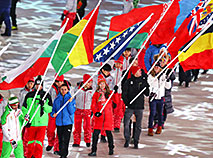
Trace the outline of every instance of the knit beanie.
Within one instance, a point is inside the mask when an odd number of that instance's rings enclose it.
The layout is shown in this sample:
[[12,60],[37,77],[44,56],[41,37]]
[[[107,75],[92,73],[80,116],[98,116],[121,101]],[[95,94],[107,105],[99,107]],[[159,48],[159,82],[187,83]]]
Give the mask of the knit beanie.
[[[40,84],[42,80],[41,76],[38,76],[35,81],[35,85],[39,85]],[[43,86],[43,81],[42,83],[42,88]]]
[[[92,78],[90,79],[91,76],[89,74],[85,74],[83,75],[83,83],[87,82],[87,80],[89,80],[89,82],[94,80]],[[90,79],[90,80],[89,79]]]
[[11,106],[17,106],[15,105],[19,104],[19,102],[18,98],[14,96],[15,97],[10,97],[8,100],[8,104]]

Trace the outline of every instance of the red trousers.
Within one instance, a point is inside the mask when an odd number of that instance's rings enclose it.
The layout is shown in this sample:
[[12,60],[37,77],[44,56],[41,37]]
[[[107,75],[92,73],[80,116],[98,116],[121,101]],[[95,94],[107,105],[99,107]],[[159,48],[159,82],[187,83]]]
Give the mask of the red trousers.
[[43,148],[43,143],[45,136],[46,126],[40,126],[36,127],[32,126],[28,128],[27,127],[28,143],[28,153],[27,158],[31,158],[33,156],[36,158],[42,158]]
[[2,128],[0,128],[0,156],[2,152],[2,148],[3,136]]
[[57,133],[55,132],[56,130],[56,122],[55,118],[52,118],[49,113],[49,118],[48,123],[47,130],[48,146],[54,146],[54,151],[59,151],[59,143]]
[[28,139],[27,141],[28,137],[27,133],[28,129],[27,131],[28,128],[24,127],[22,133],[23,146],[24,152],[24,156],[27,157],[28,153]]
[[119,102],[114,110],[114,128],[119,128],[120,130],[120,127],[121,121],[124,116],[125,108],[125,106],[121,97],[121,94],[118,94]]
[[78,109],[75,111],[74,124],[74,130],[73,134],[74,140],[74,144],[80,144],[81,138],[82,121],[83,120],[84,120],[83,122],[84,136],[84,140],[86,143],[90,143],[91,141],[91,127],[90,120],[91,110],[89,109]]

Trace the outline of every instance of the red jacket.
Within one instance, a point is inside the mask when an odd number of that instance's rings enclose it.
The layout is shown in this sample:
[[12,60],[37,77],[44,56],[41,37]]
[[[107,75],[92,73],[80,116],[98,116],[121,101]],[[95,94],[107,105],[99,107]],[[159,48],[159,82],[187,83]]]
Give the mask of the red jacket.
[[[99,117],[94,116],[94,129],[105,130],[107,130],[112,131],[114,127],[113,128],[114,123],[113,116],[113,106],[112,101],[116,103],[117,105],[118,101],[118,95],[116,92],[116,95],[115,93],[107,104],[103,111],[101,116]],[[101,102],[99,98],[101,93],[97,92],[95,92],[92,98],[92,103],[91,108],[94,115],[96,112],[100,112],[101,108],[103,107],[103,103]]]

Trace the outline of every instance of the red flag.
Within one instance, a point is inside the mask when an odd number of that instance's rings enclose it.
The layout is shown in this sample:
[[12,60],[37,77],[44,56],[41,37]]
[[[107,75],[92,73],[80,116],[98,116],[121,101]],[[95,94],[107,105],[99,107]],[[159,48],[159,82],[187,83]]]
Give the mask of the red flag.
[[[109,32],[109,37],[111,37],[125,29],[135,24],[136,23],[146,19],[151,13],[155,13],[154,14],[149,22],[139,31],[138,35],[140,35],[143,33],[149,33],[151,29],[156,22],[160,17],[163,12],[168,6],[168,4],[162,4],[160,5],[156,5],[139,8],[134,9],[128,13],[113,17],[111,20]],[[178,0],[174,0],[173,4],[172,5],[151,37],[151,40],[153,44],[159,44],[166,43],[174,33],[174,27],[176,23],[176,19],[180,11]],[[140,39],[136,38],[139,36],[137,36],[132,40],[132,44],[135,45],[134,43],[136,42],[140,42],[141,37]],[[139,47],[135,47],[133,48],[137,48]]]
[[[200,2],[191,12],[178,29],[172,37],[169,43],[171,42],[174,37],[175,37],[175,40],[173,41],[168,49],[168,50],[171,55],[172,59],[178,55],[178,52],[182,46],[183,46],[195,36],[197,32],[198,32],[202,29],[198,27],[200,22],[201,16],[201,12],[203,11],[203,7],[202,9],[201,4],[203,4],[203,2]],[[173,62],[174,63],[169,66],[172,67],[179,61],[177,60]]]

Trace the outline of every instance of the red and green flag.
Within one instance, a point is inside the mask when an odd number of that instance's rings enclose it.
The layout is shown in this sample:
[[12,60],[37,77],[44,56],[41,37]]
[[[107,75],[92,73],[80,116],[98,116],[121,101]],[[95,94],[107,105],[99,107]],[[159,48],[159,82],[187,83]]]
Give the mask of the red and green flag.
[[3,74],[2,79],[0,85],[0,90],[7,90],[15,88],[20,88],[24,87],[29,80],[33,77],[35,77],[39,75],[43,75],[47,67],[52,55],[54,49],[58,41],[63,33],[65,26],[64,26],[50,39],[39,49],[34,53],[24,62],[21,65],[14,69]]

